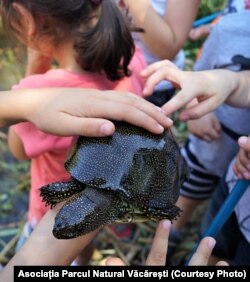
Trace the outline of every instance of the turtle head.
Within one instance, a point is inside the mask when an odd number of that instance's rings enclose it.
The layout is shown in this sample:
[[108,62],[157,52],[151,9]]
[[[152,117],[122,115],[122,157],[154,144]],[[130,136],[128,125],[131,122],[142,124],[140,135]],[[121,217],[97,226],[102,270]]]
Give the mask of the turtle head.
[[101,227],[111,223],[121,216],[120,211],[116,210],[119,205],[120,200],[118,194],[113,191],[98,189],[91,187],[87,187],[85,190],[79,193],[74,196],[68,201],[64,205],[57,214],[55,220],[53,231],[54,236],[59,239],[68,239],[73,238],[84,235]]

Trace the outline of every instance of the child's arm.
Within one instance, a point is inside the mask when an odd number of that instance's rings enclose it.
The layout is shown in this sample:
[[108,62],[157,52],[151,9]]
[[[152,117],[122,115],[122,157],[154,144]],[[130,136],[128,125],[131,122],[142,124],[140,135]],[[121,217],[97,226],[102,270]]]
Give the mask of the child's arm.
[[151,4],[151,1],[147,0],[123,0],[122,2],[127,6],[136,27],[143,28],[145,32],[139,34],[147,48],[155,55],[161,59],[173,59],[183,46],[187,39],[197,12],[200,2],[199,0],[193,0],[189,1],[181,0],[168,0],[166,6],[164,15],[162,17],[157,14]]
[[165,104],[162,108],[167,115],[172,113],[186,105],[195,98],[197,98],[198,104],[195,105],[186,109],[181,112],[179,118],[186,121],[190,119],[196,119],[212,111],[225,102],[232,106],[237,107],[250,108],[250,71],[233,72],[228,70],[220,69],[204,71],[199,71],[193,72],[180,70],[171,61],[164,60],[151,65],[141,72],[142,77],[147,81],[142,95],[147,96],[153,92],[154,87],[162,80],[169,80],[181,89],[169,102]]
[[[149,102],[141,98],[130,93],[120,92],[116,95],[115,91],[101,91],[92,89],[72,88],[49,88],[47,89],[26,89],[7,91],[0,91],[0,127],[26,120],[32,122],[40,129],[48,133],[67,136],[74,135],[94,136],[97,137],[112,135],[115,129],[114,124],[109,120],[122,120],[144,128],[152,132],[158,134],[163,132],[163,127],[168,127],[172,126],[172,121],[167,118],[162,111]],[[57,126],[60,124],[64,126]]]
[[55,219],[57,213],[64,203],[60,203],[54,208],[48,211],[39,223],[23,246],[18,253],[14,256],[0,273],[0,281],[6,281],[10,282],[14,281],[14,271],[13,269],[15,265],[69,265],[85,247],[89,244],[99,230],[87,234],[87,235],[78,237],[73,239],[63,240],[56,239],[53,235],[52,231]]
[[14,130],[15,129],[11,128],[9,129],[8,138],[8,145],[11,152],[17,159],[22,160],[28,160],[29,158],[25,152],[23,144],[21,140]]

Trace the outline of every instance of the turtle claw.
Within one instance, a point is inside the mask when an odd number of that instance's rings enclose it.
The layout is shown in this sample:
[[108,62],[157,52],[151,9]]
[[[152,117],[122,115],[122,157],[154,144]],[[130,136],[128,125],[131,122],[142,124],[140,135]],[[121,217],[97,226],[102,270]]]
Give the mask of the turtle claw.
[[45,204],[47,207],[48,205],[52,208],[58,203],[63,201],[75,194],[85,189],[85,185],[73,179],[69,180],[71,181],[65,182],[57,182],[46,185],[40,188],[40,196],[42,197],[42,201],[46,203]]

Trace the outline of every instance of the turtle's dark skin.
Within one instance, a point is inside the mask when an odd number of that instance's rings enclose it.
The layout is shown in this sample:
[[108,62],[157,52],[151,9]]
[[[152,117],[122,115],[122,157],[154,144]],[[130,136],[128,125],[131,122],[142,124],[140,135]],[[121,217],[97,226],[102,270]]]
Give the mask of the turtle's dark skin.
[[72,177],[70,181],[53,183],[41,188],[41,195],[46,204],[53,206],[57,203],[69,199],[56,215],[53,233],[56,238],[66,239],[73,238],[83,235],[112,222],[132,222],[149,220],[174,219],[179,215],[180,209],[175,204],[179,195],[179,189],[184,180],[186,172],[185,164],[180,154],[179,148],[170,130],[166,130],[162,135],[154,135],[138,127],[122,122],[115,122],[116,131],[112,137],[96,138],[80,137],[65,165],[66,169]]

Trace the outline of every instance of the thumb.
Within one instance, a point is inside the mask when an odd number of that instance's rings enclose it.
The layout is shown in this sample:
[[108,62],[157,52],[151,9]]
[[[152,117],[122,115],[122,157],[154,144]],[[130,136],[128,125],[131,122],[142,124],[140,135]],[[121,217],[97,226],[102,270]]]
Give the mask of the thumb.
[[196,251],[192,257],[189,263],[189,266],[207,265],[208,263],[209,258],[211,254],[216,242],[215,241],[212,237],[207,237],[203,238],[198,247]]
[[247,153],[250,153],[250,137],[242,136],[238,139],[239,146],[243,149],[247,151]]
[[108,266],[125,266],[125,263],[120,259],[116,257],[108,257],[105,261],[105,265]]

